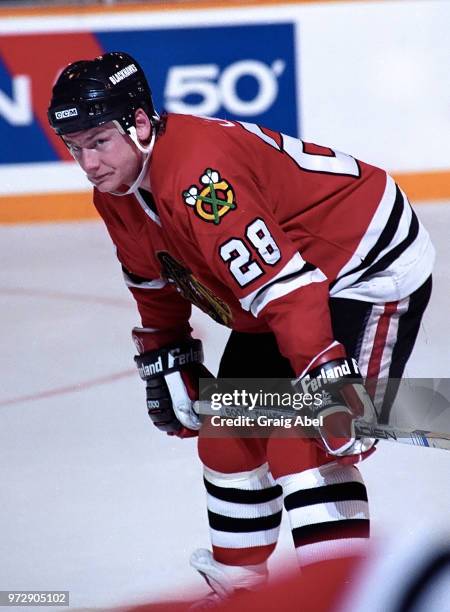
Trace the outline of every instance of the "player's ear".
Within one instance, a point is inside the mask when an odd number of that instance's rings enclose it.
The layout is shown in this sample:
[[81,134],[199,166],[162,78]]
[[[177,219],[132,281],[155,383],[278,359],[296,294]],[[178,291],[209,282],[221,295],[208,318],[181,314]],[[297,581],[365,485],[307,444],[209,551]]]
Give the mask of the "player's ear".
[[135,119],[136,131],[138,138],[140,142],[145,142],[149,140],[151,135],[152,130],[152,126],[149,118],[143,109],[137,109],[135,113]]

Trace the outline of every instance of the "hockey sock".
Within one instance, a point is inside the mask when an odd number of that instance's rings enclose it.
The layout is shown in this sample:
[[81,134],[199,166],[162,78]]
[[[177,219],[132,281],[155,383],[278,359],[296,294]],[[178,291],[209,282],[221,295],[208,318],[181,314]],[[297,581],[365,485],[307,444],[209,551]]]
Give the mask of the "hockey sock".
[[358,469],[352,465],[343,465],[325,453],[314,440],[301,437],[271,437],[267,447],[267,454],[271,472],[276,482],[282,486],[284,502],[289,518],[298,560],[301,567],[330,558],[362,553],[361,549],[366,547],[369,534],[369,513],[366,489]]
[[208,516],[214,560],[227,565],[253,565],[263,563],[274,550],[278,537],[282,512],[282,491],[280,486],[276,485],[268,470],[267,463],[247,472],[229,473],[218,472],[204,466],[204,481],[207,493]]
[[303,567],[329,559],[363,553],[369,535],[369,513],[366,487],[356,466],[343,466],[338,463],[332,462],[317,468],[312,468],[303,472],[280,477],[276,480],[283,488],[285,507],[288,513],[299,565]]

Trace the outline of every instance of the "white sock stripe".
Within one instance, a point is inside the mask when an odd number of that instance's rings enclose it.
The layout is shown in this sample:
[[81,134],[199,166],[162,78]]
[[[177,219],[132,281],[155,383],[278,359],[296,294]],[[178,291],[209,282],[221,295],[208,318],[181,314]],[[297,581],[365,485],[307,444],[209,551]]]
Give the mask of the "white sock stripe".
[[343,538],[345,539],[332,540],[301,546],[296,549],[297,556],[300,566],[306,566],[327,559],[334,559],[357,554],[364,554],[368,548],[369,540],[365,538]]
[[278,478],[276,482],[282,485],[284,497],[297,491],[333,484],[352,482],[357,482],[364,483],[358,469],[353,466],[342,466],[335,462],[333,462],[319,468],[312,468],[296,474],[292,474]]
[[359,500],[346,500],[344,501],[318,504],[294,509],[288,511],[289,520],[292,529],[299,527],[333,521],[337,522],[346,519],[369,519],[369,509],[368,502]]
[[223,473],[212,470],[204,465],[204,478],[213,485],[224,488],[236,488],[248,490],[259,490],[272,487],[276,484],[269,470],[268,464],[266,463],[253,470],[244,472],[230,473]]
[[272,501],[252,504],[247,504],[228,502],[218,499],[211,494],[207,494],[207,509],[213,512],[227,517],[240,518],[256,518],[269,516],[281,511],[283,507],[282,495]]
[[233,549],[246,548],[274,544],[277,542],[280,528],[277,527],[272,529],[252,532],[241,532],[237,533],[220,531],[210,528],[211,541],[214,546]]

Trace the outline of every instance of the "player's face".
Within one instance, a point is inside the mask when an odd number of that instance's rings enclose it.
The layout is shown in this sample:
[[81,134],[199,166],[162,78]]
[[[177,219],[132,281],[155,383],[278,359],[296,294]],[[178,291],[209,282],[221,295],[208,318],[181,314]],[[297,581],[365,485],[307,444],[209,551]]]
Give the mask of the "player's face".
[[101,126],[70,134],[64,137],[66,143],[73,156],[86,174],[89,181],[101,192],[111,192],[118,191],[122,185],[132,185],[139,173],[142,166],[142,155],[132,142],[129,137],[119,132],[114,123],[111,122]]

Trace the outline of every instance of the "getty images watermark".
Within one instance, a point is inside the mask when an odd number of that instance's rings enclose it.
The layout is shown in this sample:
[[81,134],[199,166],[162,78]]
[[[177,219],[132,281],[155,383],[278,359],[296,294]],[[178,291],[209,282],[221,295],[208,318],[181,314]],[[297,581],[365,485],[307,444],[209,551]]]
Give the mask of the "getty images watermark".
[[[215,392],[210,394],[211,422],[212,427],[261,427],[266,428],[279,427],[290,429],[294,427],[323,427],[323,416],[316,417],[312,416],[317,409],[323,405],[323,392],[311,393],[268,391],[258,390],[254,392],[244,389],[233,389],[232,391],[222,392]],[[287,409],[299,411],[298,415],[292,416],[283,414],[282,410]],[[299,414],[303,410],[307,410],[309,414]],[[214,414],[215,410],[222,413]],[[276,414],[277,409],[280,413]]]
[[[208,417],[202,421],[204,435],[212,437],[276,437],[276,430],[283,430],[282,436],[318,438],[322,427],[332,427],[326,416],[337,400],[332,392],[310,385],[293,387],[291,379],[267,378],[202,378],[199,385],[199,399],[194,410],[202,417]],[[365,380],[366,387],[374,397],[376,409],[379,397],[384,398],[383,411],[385,406],[391,408],[378,417],[376,425],[381,426],[373,437],[389,439],[410,438],[412,433],[431,432],[433,438],[450,439],[450,378],[432,379],[408,379],[381,378]],[[395,434],[387,433],[386,427],[395,429]],[[367,427],[362,420],[360,426]],[[364,435],[368,435],[366,427]],[[347,379],[348,384],[353,379]]]

